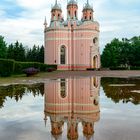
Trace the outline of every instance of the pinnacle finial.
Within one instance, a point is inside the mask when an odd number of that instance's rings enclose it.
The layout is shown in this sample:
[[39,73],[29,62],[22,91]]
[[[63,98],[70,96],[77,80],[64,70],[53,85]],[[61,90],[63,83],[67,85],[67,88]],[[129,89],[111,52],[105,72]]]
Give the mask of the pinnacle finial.
[[57,0],[56,0],[55,4],[57,5]]
[[44,24],[45,28],[47,25],[46,15],[45,17]]
[[47,115],[45,113],[44,124],[45,122],[45,126],[46,128],[47,120]]
[[87,0],[87,4],[89,4],[89,0]]

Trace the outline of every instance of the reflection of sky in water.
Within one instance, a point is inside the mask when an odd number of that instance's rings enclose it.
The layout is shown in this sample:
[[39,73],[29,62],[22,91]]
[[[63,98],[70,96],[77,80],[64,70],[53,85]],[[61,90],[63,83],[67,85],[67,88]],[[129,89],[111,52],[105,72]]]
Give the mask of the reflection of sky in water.
[[135,105],[131,103],[124,104],[120,102],[120,103],[115,104],[112,100],[106,97],[104,92],[102,88],[100,90],[100,108],[101,112],[100,116],[100,120],[96,126],[95,135],[96,140],[100,140],[104,138],[104,140],[139,140],[140,136],[140,128],[139,130],[140,123],[140,119],[139,121],[140,115],[140,105]]
[[[54,139],[51,135],[51,128],[49,116],[47,122],[46,127],[45,128],[44,119],[44,99],[45,98],[40,95],[35,97],[31,94],[27,94],[29,95],[24,95],[22,99],[17,102],[13,99],[9,98],[8,97],[4,104],[4,107],[0,109],[0,140],[42,140],[46,139],[48,140],[52,140]],[[101,86],[99,95],[100,101],[100,120],[97,122],[95,122],[95,129],[94,138],[92,139],[99,140],[139,140],[140,136],[139,128],[140,124],[140,105],[135,105],[132,103],[123,104],[122,102],[115,104],[111,99],[106,97],[102,87]],[[86,139],[83,135],[82,129],[82,125],[83,124],[79,123],[79,140],[86,140]],[[60,138],[61,139],[65,140],[67,137],[67,126],[65,122],[64,126],[64,130]]]

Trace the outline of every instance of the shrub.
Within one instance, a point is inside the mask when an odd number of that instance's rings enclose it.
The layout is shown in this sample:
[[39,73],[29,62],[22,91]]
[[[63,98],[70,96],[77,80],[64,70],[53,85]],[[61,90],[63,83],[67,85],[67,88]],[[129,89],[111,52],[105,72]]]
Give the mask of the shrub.
[[85,70],[90,71],[99,71],[101,69],[99,68],[88,68]]
[[97,70],[94,68],[88,68],[85,70],[92,71]]
[[23,70],[29,68],[31,68],[32,67],[37,69],[41,71],[41,72],[45,72],[48,71],[49,68],[53,68],[51,69],[56,70],[57,69],[57,65],[49,65],[41,63],[35,62],[20,62],[16,61],[15,64],[15,66],[14,73],[17,74],[23,73]]
[[35,67],[33,62],[20,62],[16,61],[15,64],[15,66],[14,73],[18,74],[23,73],[23,70],[31,67],[38,68],[36,67]]
[[37,69],[32,67],[30,68],[24,69],[23,71],[27,76],[28,77],[36,74],[40,71]]
[[14,60],[6,59],[0,59],[0,76],[2,77],[6,77],[11,76],[12,72],[13,73],[15,61]]

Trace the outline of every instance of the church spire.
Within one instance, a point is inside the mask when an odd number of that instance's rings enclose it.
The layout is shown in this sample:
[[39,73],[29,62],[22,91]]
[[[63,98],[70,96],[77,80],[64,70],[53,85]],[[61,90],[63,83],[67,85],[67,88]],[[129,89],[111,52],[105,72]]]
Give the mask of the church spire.
[[44,23],[45,29],[47,27],[47,23],[46,16],[45,17]]
[[57,0],[55,2],[56,6],[57,4]]
[[44,121],[45,125],[46,128],[47,120],[47,116],[45,112],[45,114]]

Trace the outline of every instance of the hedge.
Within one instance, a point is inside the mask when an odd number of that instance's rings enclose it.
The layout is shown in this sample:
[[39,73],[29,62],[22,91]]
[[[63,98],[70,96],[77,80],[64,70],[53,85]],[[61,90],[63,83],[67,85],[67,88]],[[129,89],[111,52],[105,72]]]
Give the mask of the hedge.
[[57,69],[57,65],[49,65],[41,63],[35,62],[20,62],[16,61],[15,64],[14,73],[17,74],[23,73],[23,70],[27,68],[33,67],[37,69],[42,72],[46,72],[49,68],[52,68],[56,70]]
[[[110,67],[110,70],[129,70],[129,68],[125,67]],[[140,70],[140,66],[132,66],[131,65],[130,70]]]
[[22,74],[24,69],[28,68],[33,67],[37,69],[42,72],[44,72],[48,71],[48,69],[58,70],[57,69],[57,65],[49,65],[41,63],[35,62],[20,62],[12,60],[6,59],[0,59],[0,76],[2,77],[6,77],[11,75],[12,74]]
[[110,67],[110,70],[128,70],[128,68],[126,67]]
[[13,74],[15,62],[14,60],[4,59],[0,59],[0,76],[2,77],[6,77],[11,76],[12,72]]
[[140,70],[140,66],[135,66],[137,67],[132,66],[134,67],[130,67],[130,70]]

